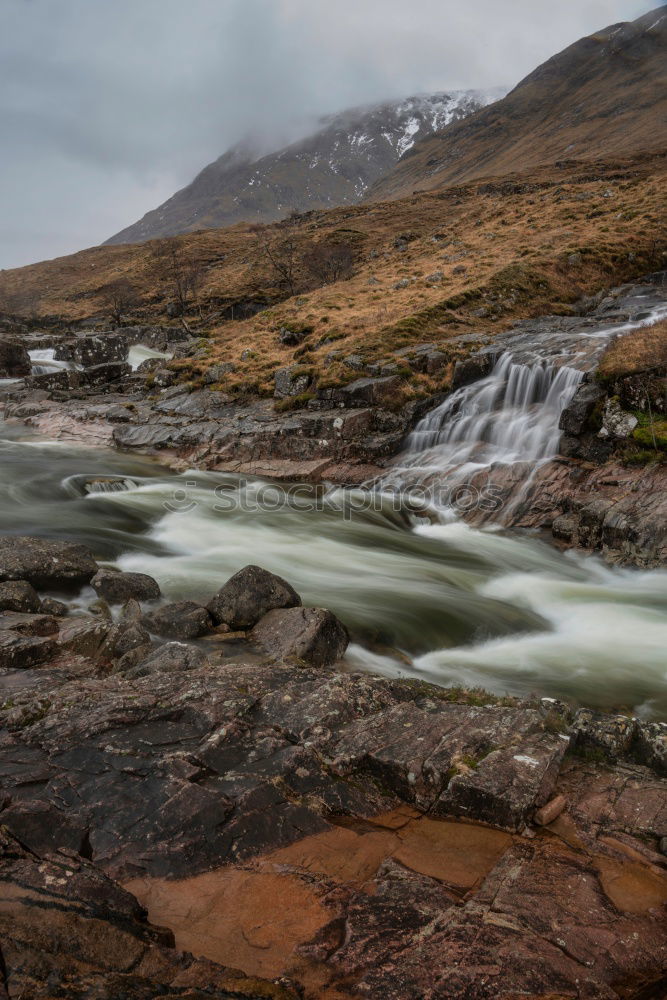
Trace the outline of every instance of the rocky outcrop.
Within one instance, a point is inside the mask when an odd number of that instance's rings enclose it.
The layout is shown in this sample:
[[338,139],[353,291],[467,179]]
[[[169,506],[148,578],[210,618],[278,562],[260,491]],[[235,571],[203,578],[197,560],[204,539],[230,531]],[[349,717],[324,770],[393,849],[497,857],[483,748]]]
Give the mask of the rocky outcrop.
[[2,336],[0,340],[0,378],[19,378],[30,374],[31,364],[27,350],[20,340]]
[[26,581],[37,588],[70,588],[79,586],[90,581],[98,569],[92,554],[85,546],[71,543],[39,538],[4,536],[0,538],[0,581]]
[[[667,955],[664,908],[667,897],[667,866],[657,849],[667,828],[666,781],[641,762],[645,747],[659,737],[640,722],[571,714],[556,702],[526,703],[407,682],[279,662],[271,665],[172,643],[145,660],[145,676],[109,674],[92,660],[72,659],[37,670],[5,672],[0,678],[0,775],[2,975],[11,988],[41,997],[47,969],[50,988],[102,996],[198,995],[287,997],[291,988],[313,1000],[339,988],[377,1000],[440,996],[457,1000],[549,994],[613,997],[620,983],[646,988],[659,982]],[[298,608],[269,612],[269,616],[302,614]]]

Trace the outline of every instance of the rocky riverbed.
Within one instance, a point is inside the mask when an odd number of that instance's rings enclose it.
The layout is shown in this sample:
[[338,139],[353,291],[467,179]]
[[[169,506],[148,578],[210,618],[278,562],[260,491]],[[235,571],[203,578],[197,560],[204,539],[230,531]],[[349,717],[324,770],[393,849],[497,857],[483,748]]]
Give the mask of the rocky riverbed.
[[[160,358],[135,354],[191,354],[200,348],[181,331],[131,328],[108,338],[93,332],[6,337],[0,355],[6,428],[21,421],[50,440],[3,437],[0,559],[0,997],[181,997],[418,1000],[512,1000],[520,996],[590,1000],[658,1000],[667,991],[667,725],[660,721],[664,666],[663,573],[615,570],[497,530],[498,526],[546,531],[560,546],[604,553],[608,561],[649,568],[665,564],[665,465],[630,466],[618,460],[623,424],[612,402],[641,410],[635,382],[600,384],[593,373],[605,342],[667,309],[661,277],[591,302],[584,316],[531,321],[490,342],[475,333],[469,358],[455,368],[451,395],[392,407],[400,374],[360,370],[355,382],[314,395],[306,409],[280,413],[269,399],[244,404],[211,389],[187,390]],[[277,515],[212,518],[215,490],[248,500],[255,476],[312,484]],[[500,498],[494,509],[391,503],[391,489],[431,486],[438,477]],[[82,445],[158,455],[176,471],[161,476],[140,457],[96,465]],[[429,343],[397,359],[422,372],[446,363],[442,345]],[[656,369],[640,388],[660,413],[663,372]],[[301,389],[297,373],[280,373],[277,396]],[[334,602],[313,599],[324,573]],[[601,712],[627,695],[636,711]],[[378,503],[361,516],[354,498],[372,495]],[[253,564],[261,551],[284,576]],[[347,495],[323,484],[369,485]],[[474,686],[479,677],[494,680],[495,695]]]
[[[2,987],[6,996],[373,997],[381,998],[559,996],[596,998],[660,996],[667,953],[664,907],[667,897],[667,726],[578,710],[551,699],[519,700],[340,670],[348,632],[332,613],[306,607],[287,581],[250,566],[227,581],[206,605],[160,602],[158,584],[146,575],[100,569],[85,546],[16,537],[0,548],[0,703]],[[65,590],[90,581],[103,603],[96,615],[76,613],[36,589]]]

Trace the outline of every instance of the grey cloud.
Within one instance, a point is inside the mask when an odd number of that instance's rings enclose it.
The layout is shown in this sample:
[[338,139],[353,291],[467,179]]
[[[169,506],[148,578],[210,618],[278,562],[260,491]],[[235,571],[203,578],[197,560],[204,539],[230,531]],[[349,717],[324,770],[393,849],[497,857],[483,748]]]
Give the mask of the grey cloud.
[[545,0],[477,0],[473,3],[447,0],[296,0],[0,0],[0,266],[11,267],[96,244],[159,203],[237,140],[251,133],[272,142],[294,138],[318,115],[386,98],[439,89],[512,85],[547,57],[583,35],[615,21],[633,19],[653,5],[630,0],[563,0],[557,5]]

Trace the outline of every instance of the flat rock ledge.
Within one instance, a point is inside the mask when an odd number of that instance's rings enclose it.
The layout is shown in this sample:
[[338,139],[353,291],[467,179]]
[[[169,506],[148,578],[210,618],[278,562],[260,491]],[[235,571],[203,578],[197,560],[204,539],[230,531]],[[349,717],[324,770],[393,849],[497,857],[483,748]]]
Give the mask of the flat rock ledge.
[[451,998],[575,997],[590,1000],[659,996],[667,955],[667,859],[660,852],[660,839],[667,834],[667,781],[663,776],[667,727],[569,709],[553,701],[525,702],[289,662],[226,655],[172,642],[143,677],[111,672],[93,656],[70,652],[40,668],[5,669],[0,676],[0,997],[254,997],[404,1000]]

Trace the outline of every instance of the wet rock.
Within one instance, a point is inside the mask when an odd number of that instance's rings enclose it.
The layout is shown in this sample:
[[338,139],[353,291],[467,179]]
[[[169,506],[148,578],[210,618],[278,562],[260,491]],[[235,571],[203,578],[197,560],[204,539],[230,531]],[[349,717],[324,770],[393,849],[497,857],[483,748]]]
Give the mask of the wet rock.
[[69,612],[69,606],[63,602],[47,596],[46,598],[42,599],[39,610],[44,614],[51,615],[57,617],[65,617]]
[[601,425],[600,421],[595,422],[594,415],[601,406],[601,402],[606,396],[605,388],[594,382],[582,384],[575,394],[571,402],[563,411],[560,418],[559,427],[565,434],[577,437],[587,430],[598,431]]
[[88,610],[91,614],[103,619],[110,623],[113,621],[113,615],[109,605],[106,600],[101,598],[98,600],[93,602],[88,606]]
[[138,600],[134,598],[130,598],[123,606],[119,619],[119,623],[127,624],[133,622],[138,622],[142,618],[143,612],[140,604]]
[[56,644],[52,639],[36,636],[25,636],[12,631],[0,631],[0,669],[24,669],[42,664],[52,657],[56,649]]
[[494,366],[494,357],[488,353],[472,355],[470,358],[457,362],[455,366],[452,381],[452,391],[460,388],[486,377],[491,374]]
[[268,612],[277,609],[301,606],[301,598],[286,580],[257,566],[250,565],[241,570],[230,579],[207,605],[207,609],[216,625],[225,624],[235,631],[252,627]]
[[88,368],[110,362],[124,362],[128,356],[129,342],[125,335],[117,333],[106,332],[98,335],[83,336],[61,342],[55,347],[54,356],[56,360],[68,361]]
[[207,609],[193,602],[187,601],[168,604],[143,617],[143,623],[149,631],[168,638],[180,640],[196,639],[210,632],[213,627],[213,623]]
[[147,655],[142,657],[133,667],[130,676],[135,677],[142,677],[152,673],[164,673],[190,671],[201,668],[207,661],[206,654],[199,648],[178,642],[171,642],[150,651]]
[[111,604],[120,604],[132,599],[140,601],[157,600],[162,595],[159,586],[155,580],[147,574],[123,572],[107,568],[101,568],[91,580],[91,585],[99,596]]
[[22,635],[41,636],[47,636],[52,635],[58,631],[58,622],[51,616],[38,613],[34,614],[22,612],[6,611],[0,614],[0,629],[15,631]]
[[5,337],[0,337],[0,378],[18,378],[29,375],[31,370],[31,362],[27,349],[20,341]]
[[636,751],[640,760],[661,774],[667,775],[667,724],[662,722],[649,723],[639,722],[637,726],[636,737]]
[[28,582],[21,580],[0,583],[0,611],[9,611],[33,613],[39,611],[41,606],[40,598],[34,588]]
[[346,628],[332,612],[322,609],[294,607],[289,609],[271,611],[262,618],[250,634],[252,641],[258,644],[275,660],[296,659],[309,665],[319,667],[329,666],[342,657],[349,643],[349,636]]
[[0,582],[19,580],[27,581],[37,588],[68,588],[82,585],[89,582],[98,569],[92,554],[85,546],[71,543],[32,537],[2,536],[0,540]]
[[93,617],[73,616],[62,623],[58,639],[58,646],[61,651],[93,659],[97,657],[105,641],[111,626],[111,622]]
[[112,626],[107,633],[104,643],[100,649],[98,656],[104,660],[120,658],[133,650],[150,644],[150,635],[146,628],[138,622],[131,622]]
[[637,720],[623,715],[613,716],[600,714],[588,709],[581,709],[576,713],[572,729],[577,746],[597,748],[611,759],[615,760],[627,756],[637,735]]
[[[40,857],[24,849],[19,841],[4,831],[0,833],[0,881],[3,887],[3,904],[0,910],[0,938],[2,942],[2,994],[8,996],[47,1000],[53,997],[122,998],[126,1000],[151,1000],[157,996],[187,997],[193,1000],[257,1000],[260,996],[272,1000],[296,1000],[296,993],[277,984],[253,978],[206,959],[196,959],[175,949],[171,930],[151,924],[138,900],[72,847],[57,843]],[[78,848],[86,851],[85,841]]]

